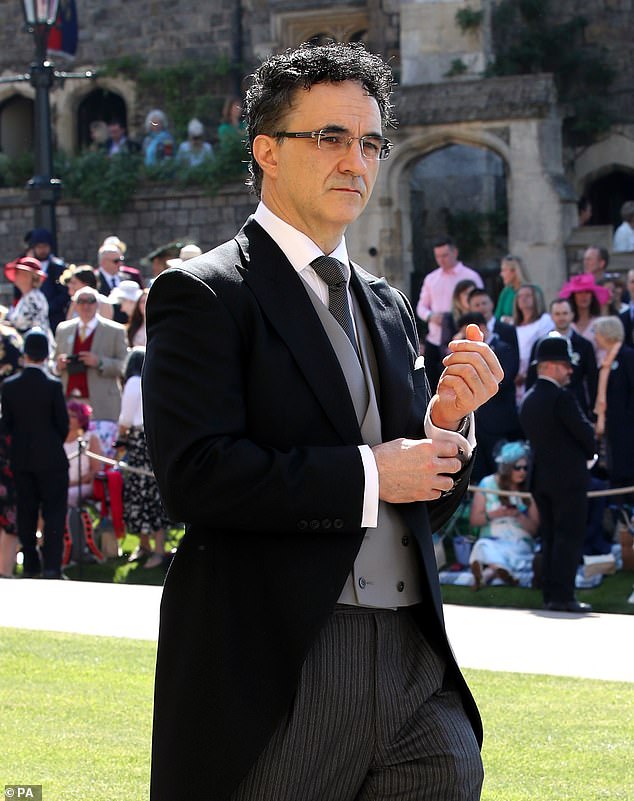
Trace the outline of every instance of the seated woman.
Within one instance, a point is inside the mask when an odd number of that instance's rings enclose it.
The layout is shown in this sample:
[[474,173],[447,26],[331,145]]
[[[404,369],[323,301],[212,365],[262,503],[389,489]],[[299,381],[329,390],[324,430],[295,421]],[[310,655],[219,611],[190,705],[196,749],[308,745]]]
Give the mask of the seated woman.
[[[67,405],[69,417],[69,431],[64,446],[69,462],[69,476],[68,507],[75,507],[93,496],[93,483],[95,476],[102,467],[98,459],[88,456],[86,450],[97,454],[101,454],[100,442],[97,433],[89,430],[90,418],[92,410],[88,404],[75,400],[70,400]],[[82,437],[87,447],[81,449],[81,456],[79,456],[79,441]]]
[[[517,573],[532,565],[534,550],[533,536],[537,530],[539,522],[537,507],[532,499],[527,502],[516,495],[500,496],[493,492],[475,492],[471,506],[470,517],[471,525],[480,527],[480,535],[471,552],[470,565],[474,578],[474,590],[496,578],[514,586],[518,583]],[[483,478],[478,486],[485,490],[504,490],[517,492],[526,490],[530,450],[524,442],[511,442],[503,444],[496,458],[498,468],[497,473]]]

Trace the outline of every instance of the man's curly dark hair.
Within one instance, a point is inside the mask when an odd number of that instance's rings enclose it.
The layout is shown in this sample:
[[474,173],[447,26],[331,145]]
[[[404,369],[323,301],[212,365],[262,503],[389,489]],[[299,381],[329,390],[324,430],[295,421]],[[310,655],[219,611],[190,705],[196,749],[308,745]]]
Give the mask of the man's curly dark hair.
[[320,83],[359,82],[377,102],[384,126],[395,125],[390,98],[393,88],[393,76],[390,68],[380,56],[368,52],[361,43],[333,43],[317,46],[305,43],[298,47],[270,57],[256,71],[246,95],[245,108],[249,147],[251,154],[249,183],[259,196],[261,189],[262,171],[252,155],[252,143],[259,134],[271,135],[279,129],[297,91]]

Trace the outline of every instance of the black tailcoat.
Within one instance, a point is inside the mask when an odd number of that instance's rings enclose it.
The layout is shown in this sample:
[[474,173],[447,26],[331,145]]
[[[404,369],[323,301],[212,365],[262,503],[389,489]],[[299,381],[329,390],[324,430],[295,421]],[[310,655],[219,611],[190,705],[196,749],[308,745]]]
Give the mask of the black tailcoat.
[[[150,292],[147,310],[148,342],[143,381],[145,428],[155,472],[170,518],[187,522],[187,531],[167,575],[162,605],[156,680],[151,801],[183,801],[196,797],[226,800],[248,770],[291,705],[300,669],[315,637],[330,617],[365,534],[361,527],[364,475],[358,448],[362,438],[342,370],[302,282],[275,242],[251,219],[233,241],[158,276]],[[418,348],[413,312],[402,295],[380,280],[354,267],[350,283],[370,331],[380,374],[380,406],[384,441],[401,436],[423,437],[422,423],[427,401],[423,369],[413,370]],[[403,513],[413,532],[423,566],[425,600],[420,612],[421,627],[445,656],[478,737],[482,738],[478,712],[453,658],[445,635],[431,533],[452,514],[469,479],[466,469],[455,494],[439,502],[403,505]]]

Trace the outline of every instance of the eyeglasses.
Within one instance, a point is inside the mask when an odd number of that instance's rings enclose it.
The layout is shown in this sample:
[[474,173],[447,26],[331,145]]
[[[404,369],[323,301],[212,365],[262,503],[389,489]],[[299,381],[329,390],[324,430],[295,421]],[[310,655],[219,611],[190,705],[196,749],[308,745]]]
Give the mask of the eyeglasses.
[[79,298],[76,302],[76,303],[81,305],[88,304],[93,304],[97,303],[96,298],[92,297],[91,298],[85,297],[83,298]]
[[120,256],[121,257],[110,257],[108,260],[112,262],[123,262],[124,260],[124,258]]
[[513,470],[522,471],[527,471],[528,469],[528,465],[524,464],[514,464],[513,466]]
[[301,132],[290,132],[278,131],[273,135],[278,137],[316,140],[317,146],[321,151],[341,156],[348,150],[353,141],[358,141],[363,157],[367,160],[386,160],[389,156],[393,145],[387,138],[370,135],[359,137],[350,137],[347,132],[339,132],[326,129],[317,131]]

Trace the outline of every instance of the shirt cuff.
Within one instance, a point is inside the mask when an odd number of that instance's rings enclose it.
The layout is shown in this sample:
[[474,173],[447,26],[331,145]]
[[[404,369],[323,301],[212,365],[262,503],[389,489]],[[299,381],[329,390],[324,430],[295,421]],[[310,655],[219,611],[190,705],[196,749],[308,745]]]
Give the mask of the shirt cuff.
[[379,495],[379,481],[378,470],[374,456],[369,445],[358,446],[362,461],[365,479],[364,493],[361,526],[363,528],[376,528],[378,521]]
[[457,444],[459,451],[459,457],[464,464],[469,461],[476,445],[475,432],[475,420],[473,412],[465,418],[458,431],[452,431],[436,427],[431,420],[431,403],[427,409],[424,422],[424,428],[426,436],[431,439],[437,441],[449,441]]

